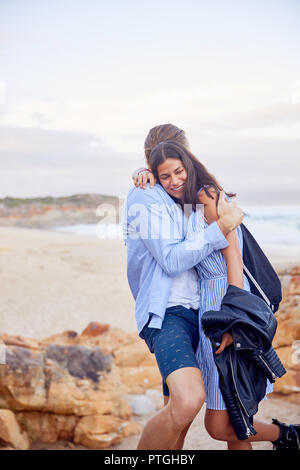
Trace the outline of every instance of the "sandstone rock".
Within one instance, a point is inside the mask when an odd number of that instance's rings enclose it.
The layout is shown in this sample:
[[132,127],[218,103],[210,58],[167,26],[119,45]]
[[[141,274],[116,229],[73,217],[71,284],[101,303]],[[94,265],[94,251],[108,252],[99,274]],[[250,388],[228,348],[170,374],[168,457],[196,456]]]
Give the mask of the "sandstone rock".
[[72,330],[67,330],[60,334],[50,336],[50,337],[45,338],[40,341],[40,344],[43,345],[51,344],[52,343],[60,345],[75,345],[79,344],[79,336],[77,332]]
[[295,371],[297,370],[289,369],[291,370],[287,370],[287,373],[279,379],[278,378],[274,384],[274,392],[279,393],[285,395],[285,394],[298,393],[300,392],[300,371]]
[[[135,332],[129,334],[119,329],[115,329],[106,324],[92,322],[79,334],[71,330],[40,340],[35,340],[18,336],[1,335],[0,340],[5,344],[6,364],[0,366],[0,408],[12,409],[15,413],[13,428],[17,426],[21,435],[30,442],[44,442],[52,445],[61,439],[93,449],[106,449],[110,446],[119,443],[123,438],[141,432],[140,426],[131,421],[132,412],[131,403],[135,413],[139,414],[152,413],[163,405],[161,378],[154,356]],[[300,267],[282,274],[286,281],[282,303],[276,315],[278,322],[277,332],[273,344],[288,373],[274,383],[274,394],[300,404],[300,371],[298,350],[292,348],[296,341],[300,341],[300,296],[299,287]],[[131,397],[128,401],[124,400],[124,394],[144,395],[140,397]],[[14,445],[0,436],[1,442],[8,442],[6,448]]]
[[31,412],[16,412],[16,418],[21,428],[24,429],[32,442],[37,441],[44,443],[54,443],[58,440],[72,440],[73,438],[75,428],[80,419],[79,417],[72,415],[59,415],[51,413]]
[[24,432],[22,432],[14,414],[11,410],[1,409],[0,412],[0,440],[5,442],[5,443],[9,444],[14,448],[20,450],[28,450],[30,446],[30,441],[27,434]]
[[[69,346],[49,345],[45,351],[41,350],[37,351],[8,345],[6,352],[6,366],[0,368],[0,407],[7,407],[16,410],[38,410],[64,414],[71,414],[82,415],[97,412],[110,412],[112,408],[111,398],[102,393],[99,387],[92,387],[87,379],[91,379],[96,385],[111,369],[112,357],[104,355],[98,347],[94,350],[81,346]],[[75,379],[84,379],[79,381]]]
[[101,335],[110,329],[110,325],[108,324],[104,324],[96,322],[92,322],[82,331],[81,335],[82,337],[86,336],[89,337],[93,337]]
[[293,276],[291,279],[289,284],[287,288],[287,294],[290,295],[300,295],[300,276]]
[[300,266],[295,266],[291,268],[289,272],[290,275],[293,276],[300,276]]
[[100,373],[106,371],[110,370],[112,362],[112,357],[109,355],[105,355],[100,348],[96,348],[92,349],[81,345],[73,346],[63,346],[52,344],[46,348],[46,358],[53,360],[69,372],[70,375],[81,378],[89,378],[98,383]]
[[19,346],[19,347],[32,349],[39,350],[39,342],[36,340],[30,338],[26,338],[21,336],[14,336],[8,335],[4,333],[0,337],[0,341],[6,345],[12,345]]
[[120,374],[122,382],[126,388],[126,393],[134,393],[138,394],[143,393],[149,388],[161,388],[162,379],[159,370],[157,366],[141,366],[139,367],[126,367],[120,368]]
[[17,346],[6,346],[6,365],[0,367],[0,408],[10,408],[14,410],[42,410],[46,402],[46,393],[44,367],[44,357],[41,350],[33,350]]
[[[280,399],[284,398],[284,401],[292,403],[296,403],[296,404],[300,405],[300,393],[298,392],[286,394],[283,395],[283,394],[273,392],[271,397],[280,398]],[[297,418],[297,422],[299,422],[299,418]]]
[[[278,318],[278,322],[277,329],[275,336],[273,340],[273,347],[276,348],[290,345],[296,340],[300,339],[300,321],[297,319],[298,313],[297,309],[294,313],[290,312],[282,318]],[[295,318],[292,316],[295,315]]]
[[[126,400],[124,399],[120,399],[118,402],[118,406],[115,407],[115,409],[114,414],[125,420],[128,420],[131,416],[132,414],[132,410],[130,406]],[[128,421],[126,421],[127,423],[128,425]],[[117,409],[117,413],[116,411]]]
[[98,336],[80,335],[79,344],[86,345],[92,347],[99,346],[103,352],[108,355],[114,353],[114,351],[118,349],[121,345],[128,344],[128,342],[134,342],[134,340],[128,339],[127,335],[125,335],[123,331],[119,329],[110,329]]
[[141,433],[142,429],[142,427],[137,423],[133,421],[127,421],[129,422],[124,422],[120,425],[119,429],[122,433],[123,438],[127,437]]
[[[126,387],[122,384],[120,368],[113,364],[113,358],[110,354],[106,354],[97,346],[89,347],[82,344],[72,345],[41,342],[38,350],[29,348],[30,342],[22,341],[19,337],[19,343],[27,346],[6,346],[7,361],[0,369],[0,407],[15,410],[19,425],[33,443],[35,441],[53,444],[58,440],[72,440],[76,438],[81,444],[90,448],[106,448],[110,445],[119,442],[126,436],[139,432],[139,428],[130,421],[132,411],[128,403],[121,397]],[[68,335],[59,336],[63,341],[68,340]],[[131,337],[123,342],[133,342]],[[92,422],[91,430],[87,429]],[[114,347],[119,347],[120,341]],[[89,416],[95,420],[88,420]]]
[[50,377],[47,393],[47,400],[42,410],[58,414],[73,414],[77,416],[81,416],[98,413],[111,413],[113,409],[114,405],[112,396],[108,393],[102,392],[99,386],[92,386],[88,380],[82,380],[72,377],[65,371],[60,368],[53,362],[51,365],[47,361],[47,373]]
[[124,345],[120,347],[114,351],[114,360],[116,365],[120,367],[132,367],[141,365],[145,366],[147,365],[152,366],[156,366],[156,362],[154,354],[151,354],[144,341],[138,340],[137,342],[128,345]]
[[74,435],[74,440],[75,444],[80,444],[93,449],[104,449],[112,445],[121,442],[122,438],[122,433],[121,420],[115,417],[107,416],[99,416],[88,416],[82,417],[76,427]]
[[296,346],[296,342],[289,346],[281,347],[276,349],[276,352],[280,359],[286,369],[292,369],[299,370],[300,372],[300,340],[297,349]]
[[273,343],[277,353],[287,371],[285,375],[281,378],[276,380],[274,387],[274,393],[284,397],[284,399],[295,403],[300,403],[300,294],[300,267],[296,266],[281,275],[281,280],[283,277],[287,281],[284,285],[283,299],[278,312],[275,314],[278,321],[277,330]]

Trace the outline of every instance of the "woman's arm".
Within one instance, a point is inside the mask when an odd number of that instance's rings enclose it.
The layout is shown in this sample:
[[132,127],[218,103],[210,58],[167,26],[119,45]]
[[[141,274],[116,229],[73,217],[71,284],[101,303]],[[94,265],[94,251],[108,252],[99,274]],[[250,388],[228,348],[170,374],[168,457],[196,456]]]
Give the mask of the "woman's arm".
[[[228,284],[243,288],[243,263],[239,245],[237,230],[237,228],[229,233],[226,237],[229,243],[228,247],[221,250],[226,262],[227,268],[227,272]],[[200,203],[204,204],[204,214],[209,224],[213,222],[218,220],[217,209],[216,202],[217,204],[217,192],[212,188],[208,191],[212,198],[207,195],[203,189],[200,192],[198,197]]]
[[221,250],[226,262],[227,266],[227,272],[228,284],[233,285],[242,289],[243,289],[244,285],[243,268],[243,263],[242,256],[240,251],[238,238],[237,229],[236,229],[228,233],[226,238],[229,243],[228,247],[222,250]]
[[[229,246],[221,250],[226,262],[227,268],[227,274],[228,284],[243,288],[243,263],[239,245],[237,229],[232,230],[234,231],[229,232],[226,238],[229,243]],[[213,189],[208,191],[213,198],[209,198],[203,189],[198,196],[200,203],[204,204],[204,214],[209,224],[218,219],[217,208],[217,192]],[[219,347],[215,352],[217,355],[223,352],[225,348],[233,343],[233,337],[229,332],[225,332],[222,338],[222,341]]]

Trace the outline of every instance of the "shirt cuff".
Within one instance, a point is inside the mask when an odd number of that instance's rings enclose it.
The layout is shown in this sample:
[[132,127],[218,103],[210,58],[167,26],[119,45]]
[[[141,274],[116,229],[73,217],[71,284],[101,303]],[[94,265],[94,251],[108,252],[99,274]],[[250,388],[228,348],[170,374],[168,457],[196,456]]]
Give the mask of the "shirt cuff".
[[161,329],[162,324],[163,320],[157,315],[155,314],[151,314],[151,318],[152,316],[150,323],[148,325],[149,328],[154,328]]
[[209,225],[204,231],[204,239],[213,245],[215,251],[220,250],[229,246],[229,244],[222,232],[216,221],[215,221]]

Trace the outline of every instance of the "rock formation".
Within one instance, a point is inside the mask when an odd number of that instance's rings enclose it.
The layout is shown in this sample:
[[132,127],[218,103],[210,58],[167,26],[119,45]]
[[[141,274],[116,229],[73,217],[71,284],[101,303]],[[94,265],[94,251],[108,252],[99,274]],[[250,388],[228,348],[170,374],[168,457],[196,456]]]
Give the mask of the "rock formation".
[[[131,402],[137,414],[141,413],[145,403],[142,396],[147,391],[155,389],[161,392],[161,377],[154,357],[136,333],[125,333],[119,329],[112,329],[109,325],[93,322],[88,325],[80,335],[74,331],[68,331],[40,340],[4,334],[0,337],[0,349],[5,349],[5,358],[0,354],[0,449],[29,449],[35,442],[53,444],[60,440],[68,441],[71,446],[81,446],[92,449],[104,449],[118,443],[125,437],[138,433],[142,430],[132,418]],[[273,344],[288,372],[274,383],[274,394],[300,405],[300,268],[296,267],[290,270],[279,273],[283,287],[283,300],[276,315],[278,325]],[[137,395],[137,400],[124,399],[131,394]],[[153,409],[148,401],[149,410]]]
[[160,387],[161,379],[154,359],[143,342],[134,334],[125,334],[122,330],[110,329],[108,324],[90,323],[80,336],[72,330],[41,340],[37,340],[3,334],[0,338],[5,345],[5,364],[0,365],[0,444],[17,449],[29,449],[33,442],[54,443],[58,440],[66,440],[91,449],[103,449],[120,442],[123,438],[140,432],[140,427],[131,419],[132,411],[128,403],[122,398],[127,394],[143,393],[149,388]]
[[281,395],[285,400],[300,404],[300,267],[298,266],[291,269],[279,273],[283,288],[283,299],[278,312],[276,312],[276,317],[278,322],[277,331],[273,343],[277,353],[286,368],[287,372],[283,377],[277,380],[274,385],[274,392]]
[[100,222],[119,224],[120,212],[123,203],[122,200],[115,196],[109,196],[97,194],[74,194],[76,195],[54,198],[56,197],[48,197],[28,199],[21,199],[9,197],[0,200],[0,226],[15,226],[40,229],[61,226],[77,224],[96,224]]

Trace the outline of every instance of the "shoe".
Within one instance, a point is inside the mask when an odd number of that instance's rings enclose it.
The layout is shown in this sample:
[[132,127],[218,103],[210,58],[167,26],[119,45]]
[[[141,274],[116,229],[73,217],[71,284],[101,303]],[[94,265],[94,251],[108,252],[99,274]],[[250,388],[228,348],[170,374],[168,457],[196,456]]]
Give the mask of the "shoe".
[[296,424],[297,425],[289,425],[280,422],[276,419],[272,419],[272,423],[278,425],[280,428],[280,437],[276,441],[272,441],[273,446],[273,450],[300,450],[300,425]]

